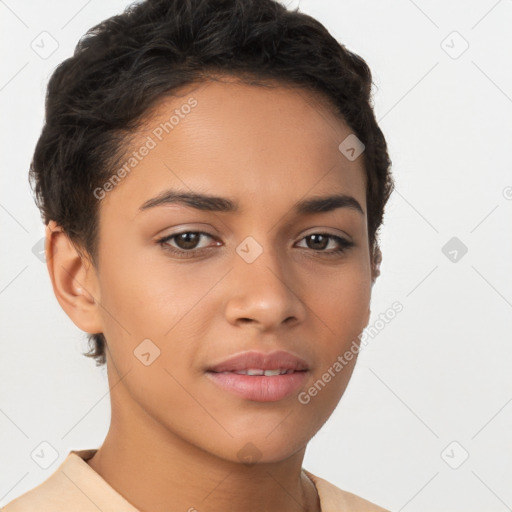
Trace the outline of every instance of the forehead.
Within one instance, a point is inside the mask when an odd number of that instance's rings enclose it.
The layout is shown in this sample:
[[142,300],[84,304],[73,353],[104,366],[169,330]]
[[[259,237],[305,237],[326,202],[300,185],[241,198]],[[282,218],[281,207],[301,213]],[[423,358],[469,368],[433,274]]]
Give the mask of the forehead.
[[277,202],[286,203],[288,195],[296,201],[298,197],[330,192],[340,192],[354,196],[365,207],[365,174],[363,156],[351,161],[340,151],[339,146],[352,132],[349,126],[335,115],[327,99],[318,93],[274,83],[272,88],[248,84],[235,80],[224,79],[196,84],[183,88],[178,94],[162,99],[151,109],[129,144],[119,166],[125,168],[124,176],[102,203],[101,208],[112,202],[129,204],[126,211],[134,214],[140,205],[166,188],[178,188],[184,191],[198,191],[238,197],[242,206],[261,206],[264,197],[270,206]]

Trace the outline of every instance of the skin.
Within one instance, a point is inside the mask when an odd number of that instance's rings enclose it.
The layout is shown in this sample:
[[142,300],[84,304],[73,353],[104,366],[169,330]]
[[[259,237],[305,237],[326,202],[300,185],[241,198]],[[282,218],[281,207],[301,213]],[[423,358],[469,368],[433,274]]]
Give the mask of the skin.
[[[207,366],[249,349],[267,352],[283,348],[309,361],[310,371],[303,390],[307,390],[349,347],[369,322],[371,291],[374,277],[368,243],[364,165],[362,157],[350,162],[337,147],[352,130],[331,112],[324,99],[307,91],[281,86],[268,90],[226,79],[222,82],[205,82],[188,89],[182,96],[161,101],[138,133],[141,142],[192,95],[198,103],[100,203],[99,247],[97,268],[79,253],[63,231],[52,220],[47,229],[47,262],[56,298],[74,323],[85,332],[103,332],[108,340],[107,365],[113,419],[105,441],[88,464],[135,507],[155,512],[195,508],[199,511],[244,510],[320,511],[316,488],[301,470],[307,443],[331,415],[346,388],[356,360],[355,356],[306,406],[298,401],[295,394],[281,401],[264,403],[246,400],[221,390],[204,375]],[[170,188],[213,194],[239,201],[241,212],[208,212],[177,204],[160,205],[140,212],[140,205]],[[347,207],[300,217],[292,212],[297,200],[335,193],[350,195],[360,203],[364,214]],[[199,231],[209,234],[197,240],[195,248],[210,247],[192,258],[174,256],[155,240],[169,234]],[[306,236],[325,232],[352,240],[354,245],[338,256],[325,255],[339,246],[335,239],[316,244]],[[249,235],[261,245],[263,253],[250,265],[234,250]],[[151,339],[161,354],[147,367],[133,354],[143,339]],[[248,442],[256,447],[258,461],[244,465],[237,454]],[[187,246],[175,238],[167,243],[185,252]],[[128,153],[141,146],[134,140]]]

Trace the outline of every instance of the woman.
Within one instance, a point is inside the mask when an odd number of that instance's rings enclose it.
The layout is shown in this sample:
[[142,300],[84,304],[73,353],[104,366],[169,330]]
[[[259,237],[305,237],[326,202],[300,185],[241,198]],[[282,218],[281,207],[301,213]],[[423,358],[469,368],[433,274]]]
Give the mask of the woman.
[[369,321],[371,290],[379,271],[380,257],[377,234],[393,184],[385,139],[376,123],[371,104],[371,73],[364,61],[335,41],[317,20],[269,0],[146,0],[92,28],[51,77],[48,88],[45,125],[34,154],[30,173],[47,231],[47,264],[55,295],[72,322],[89,334],[93,347],[88,355],[107,365],[112,407],[111,427],[103,444],[97,449],[71,451],[52,477],[5,507],[6,512],[58,510],[170,511],[175,510],[384,511],[381,507],[341,489],[301,467],[307,444],[333,412],[346,389],[356,361],[361,333]]

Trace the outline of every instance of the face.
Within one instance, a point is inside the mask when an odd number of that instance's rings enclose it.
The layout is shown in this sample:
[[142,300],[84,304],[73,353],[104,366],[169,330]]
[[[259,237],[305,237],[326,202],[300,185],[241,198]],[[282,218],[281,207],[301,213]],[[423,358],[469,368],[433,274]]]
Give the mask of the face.
[[[332,413],[347,386],[356,358],[346,361],[341,370],[334,364],[352,346],[368,322],[372,280],[368,242],[363,159],[348,160],[337,147],[352,131],[318,99],[306,91],[281,87],[270,89],[227,81],[204,83],[159,104],[128,149],[125,171],[100,200],[99,249],[96,276],[102,330],[108,341],[108,369],[119,385],[115,406],[120,415],[140,417],[140,429],[156,424],[160,430],[227,460],[239,461],[246,450],[262,462],[282,460],[301,450]],[[208,370],[234,355],[250,351],[266,354],[280,350],[306,361],[308,370],[280,376],[214,375]],[[176,199],[180,193],[214,196],[217,200]],[[346,197],[312,207],[310,201],[336,195]]]

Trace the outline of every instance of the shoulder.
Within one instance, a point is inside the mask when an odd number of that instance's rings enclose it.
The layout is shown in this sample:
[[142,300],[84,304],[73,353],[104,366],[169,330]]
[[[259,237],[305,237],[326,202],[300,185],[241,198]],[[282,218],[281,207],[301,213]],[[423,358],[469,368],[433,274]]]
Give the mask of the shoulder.
[[1,512],[26,512],[36,510],[40,512],[52,511],[57,512],[63,511],[73,500],[75,493],[70,487],[71,482],[66,480],[64,473],[59,469],[44,481],[35,487],[14,499],[1,509]]
[[77,478],[78,474],[77,469],[80,469],[80,464],[77,464],[78,457],[74,454],[79,453],[82,455],[91,455],[96,450],[84,450],[79,452],[70,452],[58,468],[45,480],[40,484],[14,499],[1,509],[1,512],[25,512],[37,510],[39,512],[58,512],[68,510],[71,504],[76,502],[77,486],[72,482]]
[[71,451],[55,472],[37,486],[11,501],[0,512],[70,512],[96,512],[100,510],[116,510],[116,512],[138,512],[109,486],[85,461],[93,455],[96,449]]
[[321,512],[391,512],[379,506],[352,493],[341,489],[324,479],[314,475],[305,469],[303,470],[316,486],[320,500]]

